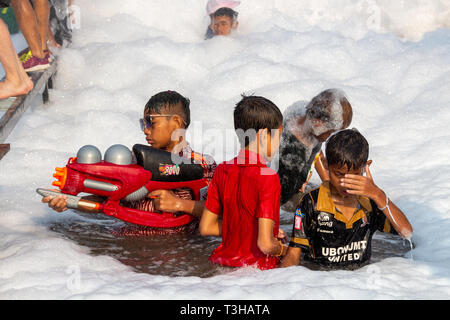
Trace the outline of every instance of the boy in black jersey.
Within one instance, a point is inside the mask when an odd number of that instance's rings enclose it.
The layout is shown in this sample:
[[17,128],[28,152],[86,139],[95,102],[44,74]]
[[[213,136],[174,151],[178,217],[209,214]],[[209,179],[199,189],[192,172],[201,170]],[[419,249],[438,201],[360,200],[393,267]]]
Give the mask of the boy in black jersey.
[[326,165],[329,173],[330,181],[326,181],[318,188],[306,194],[302,197],[296,210],[292,236],[288,252],[279,266],[285,267],[299,264],[302,251],[306,251],[303,259],[312,261],[320,265],[341,267],[346,266],[358,266],[370,260],[372,237],[376,230],[387,232],[397,233],[406,238],[410,238],[412,234],[412,228],[407,218],[403,213],[374,182],[369,169],[371,161],[367,161],[369,148],[367,141],[356,129],[340,131],[329,139],[326,146]]

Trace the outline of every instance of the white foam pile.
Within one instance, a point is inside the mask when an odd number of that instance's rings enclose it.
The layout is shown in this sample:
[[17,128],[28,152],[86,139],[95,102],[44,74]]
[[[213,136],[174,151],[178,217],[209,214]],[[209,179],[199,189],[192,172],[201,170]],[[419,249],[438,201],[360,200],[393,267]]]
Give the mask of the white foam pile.
[[[450,91],[450,1],[324,0],[310,1],[288,0],[244,0],[238,8],[240,25],[234,36],[203,40],[208,21],[205,10],[206,0],[132,0],[78,0],[80,29],[75,30],[72,46],[61,51],[55,88],[51,93],[51,103],[44,105],[39,103],[27,111],[8,139],[12,149],[0,162],[0,299],[211,299],[398,299],[450,299]],[[218,162],[235,156],[232,110],[243,92],[262,95],[274,101],[282,111],[297,100],[308,100],[326,88],[339,88],[345,91],[354,109],[353,127],[357,127],[370,143],[371,171],[376,182],[407,215],[414,228],[412,256],[388,258],[355,271],[313,271],[301,266],[264,271],[247,268],[209,278],[156,276],[135,272],[111,257],[91,255],[88,249],[66,239],[48,229],[50,222],[67,220],[73,213],[57,214],[41,203],[34,189],[51,185],[53,168],[64,165],[83,144],[94,144],[103,152],[112,144],[146,143],[137,122],[150,95],[163,90],[176,90],[191,99],[192,126],[190,140],[195,149],[213,154]]]

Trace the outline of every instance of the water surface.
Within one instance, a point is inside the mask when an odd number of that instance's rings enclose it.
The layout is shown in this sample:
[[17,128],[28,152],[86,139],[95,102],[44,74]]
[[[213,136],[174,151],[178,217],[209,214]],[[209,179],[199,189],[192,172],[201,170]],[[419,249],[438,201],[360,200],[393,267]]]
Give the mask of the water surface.
[[[197,230],[187,234],[139,236],[123,236],[116,233],[133,226],[111,217],[103,215],[96,215],[81,213],[73,211],[73,218],[50,224],[49,228],[63,237],[83,246],[88,247],[93,255],[106,255],[114,258],[126,265],[132,267],[135,271],[154,275],[177,276],[197,276],[202,278],[230,272],[232,268],[224,268],[209,262],[208,258],[211,253],[220,243],[221,239],[217,237],[202,237]],[[374,236],[372,243],[372,255],[371,262],[377,262],[390,257],[400,257],[411,258],[410,244],[406,241],[397,236],[377,232]],[[289,236],[292,229],[293,213],[281,211],[280,226]],[[306,267],[317,270],[321,269],[309,263],[301,263]]]

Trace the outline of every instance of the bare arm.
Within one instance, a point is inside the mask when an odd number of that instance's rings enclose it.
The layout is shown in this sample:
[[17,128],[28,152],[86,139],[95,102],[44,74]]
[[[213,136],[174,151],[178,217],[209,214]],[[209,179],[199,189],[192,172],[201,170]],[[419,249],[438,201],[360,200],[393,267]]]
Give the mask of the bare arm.
[[329,175],[327,166],[326,166],[324,161],[325,157],[322,151],[320,151],[318,158],[315,163],[315,169],[322,181],[329,181]]
[[273,236],[274,221],[270,219],[264,218],[258,218],[258,235],[257,244],[259,249],[265,254],[275,256],[281,256],[286,253],[287,247],[282,244],[277,238]]
[[383,190],[376,186],[369,169],[369,165],[366,165],[365,169],[366,173],[366,177],[359,175],[355,175],[347,174],[341,181],[341,185],[348,188],[347,192],[351,194],[366,196],[373,200],[389,220],[394,229],[404,238],[410,238],[412,234],[413,230],[411,225],[404,213],[392,202],[389,200],[387,203],[387,198]]
[[199,227],[200,234],[203,236],[221,236],[222,232],[222,221],[220,220],[218,215],[212,212],[205,207],[202,214]]
[[380,189],[381,192],[379,194],[376,198],[372,198],[380,209],[384,209],[382,211],[389,220],[391,224],[398,233],[398,234],[407,239],[411,238],[413,231],[413,229],[409,221],[401,209],[396,206],[391,200],[387,198],[384,192]]
[[284,267],[294,266],[299,264],[301,257],[301,248],[295,247],[289,247],[287,253],[283,258],[280,263],[279,267],[283,268]]
[[183,212],[194,216],[200,218],[204,209],[204,205],[205,201],[198,201],[192,200],[182,199],[178,197],[172,192],[168,190],[157,190],[148,194],[148,197],[154,199],[155,209],[166,212]]
[[[41,201],[43,203],[47,203],[49,207],[55,211],[60,212],[66,211],[68,209],[67,204],[67,196],[62,193],[61,194],[61,195],[54,197],[51,196],[43,197]],[[105,199],[99,196],[93,195],[88,195],[81,198],[84,200],[95,202],[103,202]],[[90,213],[93,210],[87,209],[83,210],[82,206],[81,208],[77,209],[77,210]],[[53,191],[60,192],[59,190],[55,189],[53,189]]]

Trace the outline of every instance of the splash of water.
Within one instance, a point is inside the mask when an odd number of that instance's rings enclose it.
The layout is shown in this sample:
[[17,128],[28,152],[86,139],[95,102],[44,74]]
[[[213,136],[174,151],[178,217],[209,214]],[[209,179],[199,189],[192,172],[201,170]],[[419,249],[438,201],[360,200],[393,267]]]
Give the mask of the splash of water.
[[410,234],[409,236],[402,238],[405,240],[403,241],[408,241],[410,246],[410,259],[413,260],[414,260],[413,253],[414,245],[413,247],[412,237]]

